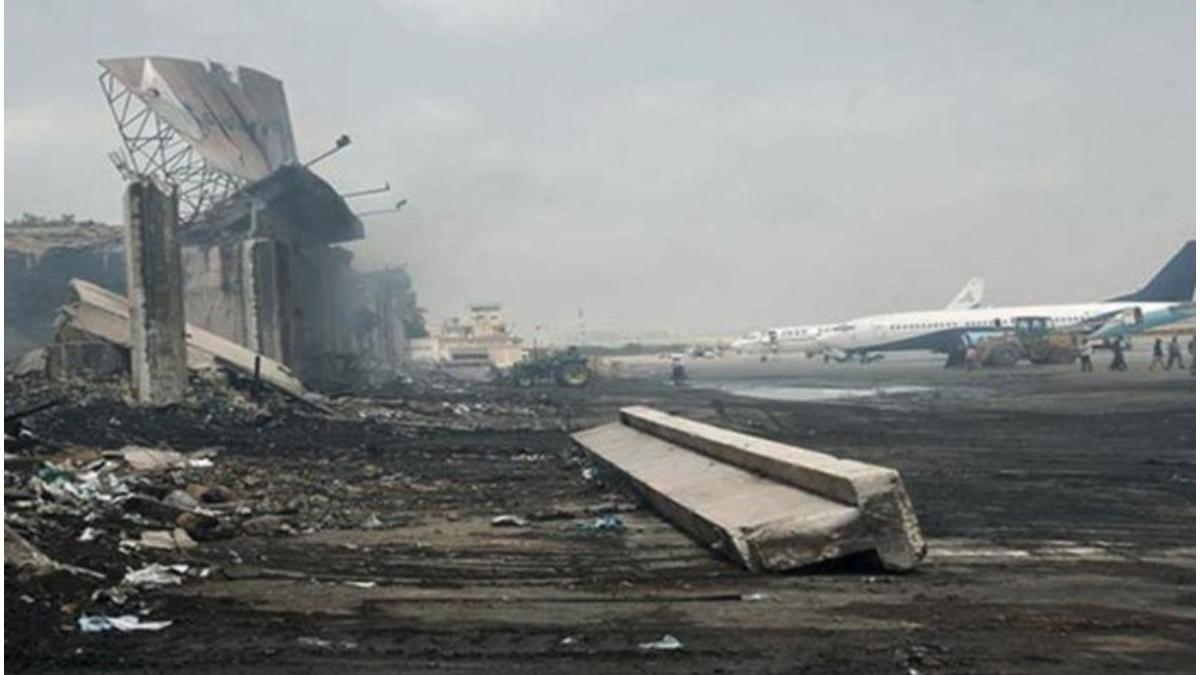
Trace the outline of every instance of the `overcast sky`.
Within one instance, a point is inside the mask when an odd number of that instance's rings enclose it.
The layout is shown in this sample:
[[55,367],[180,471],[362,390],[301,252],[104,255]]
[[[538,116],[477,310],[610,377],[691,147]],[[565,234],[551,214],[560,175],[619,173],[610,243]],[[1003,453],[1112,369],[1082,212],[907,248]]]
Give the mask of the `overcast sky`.
[[582,308],[589,328],[732,332],[767,323],[817,322],[870,313],[940,307],[973,275],[984,276],[992,304],[1099,299],[1137,287],[1195,232],[1195,18],[1188,0],[769,2],[601,2],[466,0],[363,0],[355,2],[9,0],[5,4],[5,215],[65,213],[118,222],[121,184],[105,155],[119,143],[96,81],[99,57],[158,54],[253,66],[284,80],[301,157],[313,157],[344,131],[355,144],[318,167],[342,191],[391,182],[411,203],[399,215],[366,220],[367,241],[354,246],[362,266],[409,262],[423,304],[440,317],[473,300],[503,301],[524,333],[540,322],[566,331]]

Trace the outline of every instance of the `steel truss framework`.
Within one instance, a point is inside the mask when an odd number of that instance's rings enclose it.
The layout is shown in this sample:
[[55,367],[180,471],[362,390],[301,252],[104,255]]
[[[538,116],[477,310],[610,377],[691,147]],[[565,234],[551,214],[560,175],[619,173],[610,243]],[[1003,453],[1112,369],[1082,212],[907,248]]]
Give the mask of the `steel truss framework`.
[[210,166],[185,138],[106,70],[99,77],[99,82],[115,121],[124,146],[125,153],[115,152],[109,155],[126,180],[141,175],[153,176],[176,188],[179,206],[179,224],[184,227],[193,224],[201,214],[215,203],[244,186],[249,181]]

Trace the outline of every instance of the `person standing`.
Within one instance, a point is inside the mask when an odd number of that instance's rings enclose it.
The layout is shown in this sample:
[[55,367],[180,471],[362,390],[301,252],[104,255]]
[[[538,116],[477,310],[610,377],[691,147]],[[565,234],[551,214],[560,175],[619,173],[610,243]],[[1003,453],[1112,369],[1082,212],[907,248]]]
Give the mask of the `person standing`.
[[1081,372],[1093,372],[1093,364],[1092,362],[1093,348],[1092,344],[1085,338],[1078,349],[1078,355],[1080,362]]
[[1114,341],[1112,348],[1113,356],[1110,366],[1110,370],[1125,371],[1128,367],[1124,357],[1124,347],[1120,338]]
[[1178,335],[1172,337],[1168,347],[1168,358],[1165,369],[1170,371],[1174,365],[1178,365],[1181,371],[1184,369],[1184,362],[1182,356],[1182,350],[1178,340]]
[[1152,372],[1158,368],[1164,367],[1164,357],[1163,346],[1161,338],[1156,338],[1153,347],[1153,358],[1149,368]]

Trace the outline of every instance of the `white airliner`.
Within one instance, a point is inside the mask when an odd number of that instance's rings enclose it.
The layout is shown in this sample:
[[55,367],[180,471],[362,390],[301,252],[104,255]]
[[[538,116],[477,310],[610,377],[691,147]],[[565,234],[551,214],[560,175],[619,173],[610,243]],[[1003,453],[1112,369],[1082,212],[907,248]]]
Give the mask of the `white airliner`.
[[[732,342],[733,349],[744,352],[771,353],[791,353],[802,352],[811,357],[817,354],[830,354],[830,348],[821,343],[820,336],[832,334],[839,324],[815,324],[813,325],[779,327],[751,333]],[[984,282],[981,278],[971,278],[946,306],[945,310],[967,310],[981,306],[983,300]]]
[[[841,361],[855,355],[865,361],[886,351],[921,350],[950,353],[962,348],[966,341],[1011,329],[1016,317],[1047,317],[1055,328],[1065,328],[1096,340],[1128,336],[1195,316],[1195,243],[1192,239],[1142,289],[1107,301],[1075,304],[1002,307],[975,307],[875,315],[833,325],[775,328],[781,340],[790,334],[804,335],[804,351],[822,353]],[[769,345],[771,337],[769,331],[759,339]]]

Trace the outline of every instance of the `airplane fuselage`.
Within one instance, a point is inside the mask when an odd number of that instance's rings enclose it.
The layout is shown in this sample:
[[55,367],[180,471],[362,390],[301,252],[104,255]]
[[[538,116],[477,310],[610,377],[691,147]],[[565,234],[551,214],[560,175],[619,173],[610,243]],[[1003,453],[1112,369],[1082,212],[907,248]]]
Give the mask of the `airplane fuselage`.
[[[1033,316],[1048,317],[1053,327],[1063,329],[1086,326],[1085,334],[1090,338],[1109,338],[1126,336],[1195,316],[1195,303],[1153,302],[1105,302],[1061,305],[1037,305],[909,312],[873,315],[841,323],[776,328],[761,336],[762,348],[782,352],[805,352],[811,354],[825,352],[855,353],[912,350],[949,352],[961,347],[963,334],[984,334],[1012,330],[1014,318]],[[1111,320],[1123,313],[1133,316],[1139,313],[1138,319],[1125,322]]]

